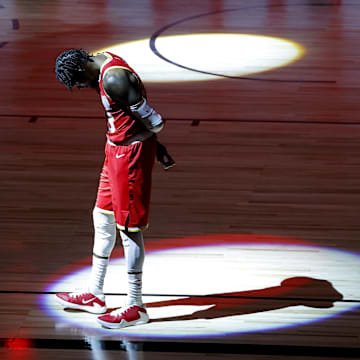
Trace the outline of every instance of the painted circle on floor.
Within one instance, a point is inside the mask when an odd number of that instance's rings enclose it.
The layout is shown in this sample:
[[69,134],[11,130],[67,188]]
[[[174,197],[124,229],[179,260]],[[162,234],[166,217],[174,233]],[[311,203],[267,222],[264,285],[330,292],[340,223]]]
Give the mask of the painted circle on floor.
[[[41,306],[45,312],[56,318],[56,327],[67,328],[85,333],[119,334],[134,337],[210,337],[271,330],[302,325],[330,318],[359,307],[360,258],[358,254],[331,248],[320,247],[304,241],[276,236],[233,234],[219,234],[162,240],[145,244],[147,252],[144,268],[143,288],[144,298],[151,321],[147,324],[116,330],[108,330],[100,327],[96,321],[96,315],[83,312],[65,311],[56,303],[54,294],[46,294],[41,297]],[[107,273],[104,289],[108,308],[116,308],[123,306],[127,289],[126,278],[126,267],[121,249],[115,252]],[[90,272],[90,258],[62,269],[50,279],[46,292],[70,292],[83,290]]]

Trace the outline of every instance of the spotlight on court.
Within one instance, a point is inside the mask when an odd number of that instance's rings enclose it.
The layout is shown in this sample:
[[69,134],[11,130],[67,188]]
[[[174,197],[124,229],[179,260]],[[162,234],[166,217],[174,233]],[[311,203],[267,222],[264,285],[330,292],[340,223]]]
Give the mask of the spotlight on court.
[[178,82],[220,79],[225,76],[236,77],[259,73],[286,66],[302,57],[305,52],[304,47],[297,43],[286,39],[265,36],[242,34],[232,34],[219,33],[215,34],[194,34],[158,37],[152,42],[152,46],[160,56],[156,55],[150,47],[150,38],[116,45],[95,51],[93,53],[105,51],[112,52],[124,58],[139,74],[144,82]]
[[[360,254],[352,253],[339,249],[321,247],[303,240],[268,235],[246,234],[214,234],[162,240],[147,243],[147,252],[144,270],[144,300],[152,322],[131,328],[107,330],[100,327],[92,314],[84,312],[64,311],[55,301],[54,292],[79,291],[87,282],[91,269],[88,265],[92,258],[81,259],[75,264],[70,264],[48,278],[48,285],[39,299],[42,310],[56,321],[60,333],[66,325],[76,334],[114,334],[133,337],[178,338],[214,337],[277,330],[320,322],[344,315],[359,308],[360,288]],[[121,247],[112,256],[104,287],[108,308],[117,308],[123,305],[127,288],[126,275],[126,264]]]

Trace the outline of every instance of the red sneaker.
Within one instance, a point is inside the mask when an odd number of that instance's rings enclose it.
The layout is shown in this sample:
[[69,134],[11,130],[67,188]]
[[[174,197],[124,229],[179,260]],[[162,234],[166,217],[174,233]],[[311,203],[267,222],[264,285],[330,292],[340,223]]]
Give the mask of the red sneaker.
[[64,308],[68,308],[82,310],[93,313],[101,314],[106,312],[107,308],[105,302],[105,295],[94,295],[88,292],[82,293],[56,293],[56,299]]
[[149,317],[145,308],[146,307],[141,307],[136,305],[132,305],[124,309],[118,309],[108,314],[103,315],[98,317],[97,320],[103,327],[114,329],[143,324],[149,322]]

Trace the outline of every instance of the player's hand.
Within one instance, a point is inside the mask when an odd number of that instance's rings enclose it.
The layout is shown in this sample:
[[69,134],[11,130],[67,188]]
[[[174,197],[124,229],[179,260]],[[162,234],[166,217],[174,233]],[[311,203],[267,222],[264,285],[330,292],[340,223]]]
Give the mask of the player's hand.
[[164,170],[167,170],[172,167],[176,165],[174,160],[172,158],[167,151],[166,147],[158,141],[157,142],[157,161],[163,166]]

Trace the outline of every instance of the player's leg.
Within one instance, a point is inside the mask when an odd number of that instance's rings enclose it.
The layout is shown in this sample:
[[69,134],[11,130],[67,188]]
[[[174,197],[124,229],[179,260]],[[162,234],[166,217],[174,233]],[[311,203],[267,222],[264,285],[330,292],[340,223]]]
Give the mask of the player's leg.
[[83,310],[94,313],[104,313],[107,309],[105,302],[105,297],[103,291],[104,280],[109,262],[109,258],[115,244],[116,238],[116,226],[114,214],[109,213],[104,213],[104,211],[99,208],[95,207],[93,211],[94,232],[95,231],[92,262],[92,267],[87,289],[77,293],[60,293],[56,294],[58,302],[66,308],[69,308]]
[[103,313],[107,310],[105,302],[105,297],[103,291],[103,286],[110,255],[115,244],[116,238],[116,224],[114,215],[112,211],[111,195],[108,176],[107,175],[107,163],[106,160],[100,177],[100,181],[98,191],[96,205],[93,211],[94,235],[94,239],[92,267],[87,289],[77,293],[60,293],[56,294],[57,300],[63,307],[88,311],[94,313]]
[[128,293],[125,307],[114,311],[109,314],[98,317],[98,322],[102,325],[109,328],[121,328],[129,326],[144,324],[150,320],[142,300],[142,275],[145,251],[144,250],[144,245],[142,231],[132,232],[124,231],[120,231],[127,265]]
[[[129,291],[125,308],[118,309],[109,314],[98,317],[98,322],[105,327],[112,328],[121,328],[133,325],[143,324],[150,321],[145,307],[142,301],[142,274],[144,259],[144,246],[142,230],[148,226],[151,188],[151,173],[154,161],[156,144],[154,139],[149,139],[142,143],[126,149],[116,149],[119,153],[116,159],[122,159],[115,164],[119,167],[126,163],[126,168],[123,168],[119,174],[127,174],[126,180],[123,175],[117,183],[122,185],[116,193],[119,197],[119,201],[114,201],[114,208],[117,225],[120,230],[120,235],[122,239],[127,264],[128,288]],[[123,153],[127,154],[124,156],[119,156]]]
[[88,290],[93,294],[98,296],[99,295],[103,296],[103,287],[110,256],[116,241],[116,224],[114,215],[110,212],[106,212],[99,208],[95,207],[93,211],[94,231],[95,231],[94,240],[92,264],[92,268],[88,284]]
[[142,275],[144,259],[145,254],[143,236],[142,231],[132,232],[120,231],[120,235],[121,237],[125,255],[127,267],[128,287],[128,293],[126,303],[127,306],[135,305],[139,306],[143,306],[142,297]]

